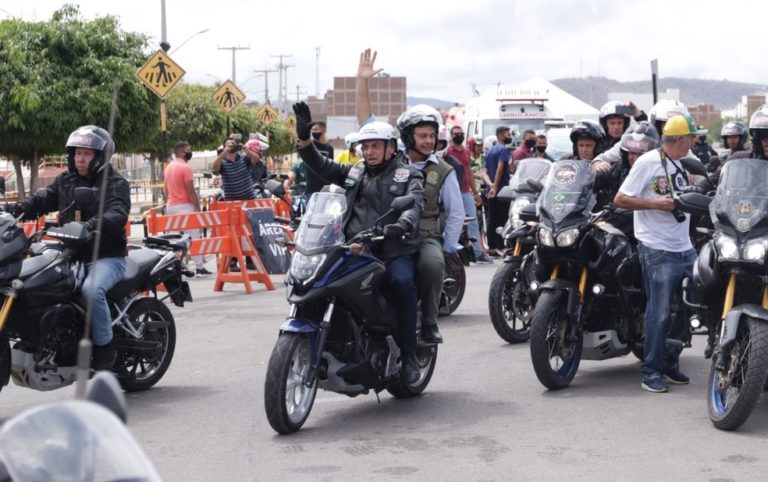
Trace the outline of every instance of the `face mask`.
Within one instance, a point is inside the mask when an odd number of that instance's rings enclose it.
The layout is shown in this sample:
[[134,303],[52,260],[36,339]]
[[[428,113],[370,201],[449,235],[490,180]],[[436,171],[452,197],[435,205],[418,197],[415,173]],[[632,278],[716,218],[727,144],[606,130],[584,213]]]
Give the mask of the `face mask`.
[[192,152],[185,152],[184,155],[184,159],[188,161],[191,160],[192,156],[193,156]]
[[533,148],[534,147],[536,142],[535,139],[526,139],[524,143],[526,148],[529,149]]
[[700,136],[698,137],[700,138],[698,138],[701,143],[704,143],[706,140],[706,136],[702,136],[704,135]]
[[512,138],[504,138],[503,141],[504,144],[507,145],[511,144],[512,142]]
[[452,136],[453,143],[458,145],[462,144],[465,138],[464,134],[462,133],[458,133]]
[[313,138],[315,141],[319,141],[322,135],[322,133],[316,132],[312,132],[311,134]]
[[541,153],[544,153],[546,151],[547,147],[548,146],[536,146],[536,150]]

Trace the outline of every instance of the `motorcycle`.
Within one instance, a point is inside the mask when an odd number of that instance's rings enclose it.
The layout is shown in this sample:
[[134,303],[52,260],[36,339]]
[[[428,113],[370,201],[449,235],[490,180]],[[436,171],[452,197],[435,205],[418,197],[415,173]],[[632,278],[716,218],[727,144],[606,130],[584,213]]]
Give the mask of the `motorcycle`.
[[459,306],[463,298],[466,287],[466,274],[463,261],[460,252],[468,250],[472,251],[471,248],[464,248],[454,255],[443,252],[445,267],[438,309],[438,316],[447,316],[453,313]]
[[[715,228],[707,232],[709,239],[701,248],[693,272],[693,279],[683,280],[683,298],[686,304],[698,312],[690,321],[694,329],[704,325],[708,330],[708,343],[704,357],[712,359],[708,382],[708,414],[714,426],[722,430],[737,430],[752,414],[768,378],[768,273],[765,262],[768,243],[768,162],[758,159],[735,159],[724,165],[714,198],[697,193],[682,194],[676,201],[676,206],[682,211],[698,214],[708,213]],[[694,294],[701,300],[706,300],[699,303],[694,302]]]
[[374,228],[359,233],[345,242],[343,234],[343,220],[347,199],[342,193],[326,191],[313,194],[296,235],[295,249],[286,283],[290,312],[282,326],[268,364],[265,385],[265,406],[268,422],[277,433],[286,434],[299,430],[308,418],[319,388],[353,397],[373,390],[377,393],[384,390],[399,398],[413,397],[423,393],[430,380],[436,364],[437,345],[424,343],[420,338],[416,353],[420,371],[419,379],[413,384],[406,384],[400,377],[401,365],[400,350],[396,342],[397,320],[393,305],[385,298],[382,288],[386,266],[368,252],[372,244],[382,241],[381,226],[386,219],[411,207],[414,201],[409,195],[393,200],[390,211],[376,221]]
[[[533,253],[539,280],[549,278],[540,284],[538,297],[530,322],[530,347],[532,363],[538,379],[547,388],[553,390],[567,387],[577,372],[581,359],[600,360],[623,356],[633,351],[642,358],[644,328],[643,317],[645,304],[638,255],[626,235],[610,224],[611,218],[632,214],[621,210],[607,209],[592,214],[596,201],[593,191],[594,175],[588,162],[569,160],[554,162],[538,202],[539,225],[536,246]],[[521,219],[530,219],[524,207]]]
[[[92,234],[80,223],[68,223],[61,227],[50,227],[34,236],[30,243],[15,217],[3,211],[0,215],[0,286],[2,290],[0,316],[0,390],[12,379],[16,385],[43,391],[58,389],[75,381],[78,343],[84,334],[86,305],[78,295],[85,277],[85,265],[74,256],[76,248],[89,241]],[[117,358],[113,370],[125,391],[147,390],[161,379],[170,365],[175,346],[176,335],[174,318],[163,301],[169,297],[179,307],[192,300],[188,283],[182,280],[182,259],[190,245],[190,236],[168,235],[164,237],[146,239],[146,248],[131,246],[124,276],[106,295],[113,318],[112,322]],[[96,203],[94,191],[88,188],[76,188],[72,206]],[[158,298],[158,287],[161,283],[167,291],[166,297]],[[44,234],[58,242],[35,242]]]
[[[497,195],[498,198],[510,201],[509,217],[500,234],[505,244],[505,252],[502,265],[496,271],[491,282],[488,300],[489,312],[492,324],[498,335],[508,343],[519,343],[527,341],[530,335],[530,318],[536,299],[536,292],[530,288],[531,275],[529,268],[527,273],[521,272],[521,268],[528,253],[532,252],[535,242],[536,222],[526,223],[520,219],[520,212],[525,206],[534,205],[543,187],[540,183],[546,176],[552,164],[549,160],[538,158],[522,159],[508,186],[503,187]],[[525,264],[530,267],[530,263]]]

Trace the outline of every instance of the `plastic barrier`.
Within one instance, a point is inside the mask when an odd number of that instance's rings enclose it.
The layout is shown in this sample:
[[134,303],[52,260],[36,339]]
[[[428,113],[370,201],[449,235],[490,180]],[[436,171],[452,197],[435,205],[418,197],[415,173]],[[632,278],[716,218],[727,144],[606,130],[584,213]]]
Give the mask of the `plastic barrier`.
[[[182,214],[158,215],[157,208],[150,209],[147,219],[147,231],[151,234],[169,231],[179,231],[197,229],[211,229],[212,236],[193,240],[188,254],[193,255],[217,254],[219,258],[216,280],[214,284],[214,291],[222,291],[224,283],[243,283],[248,294],[253,292],[251,281],[261,282],[269,290],[275,290],[274,286],[253,244],[247,227],[248,223],[240,202],[225,206],[219,204],[215,210]],[[236,260],[240,269],[239,273],[230,271],[231,260]],[[252,259],[255,270],[249,271],[246,266],[245,257]]]

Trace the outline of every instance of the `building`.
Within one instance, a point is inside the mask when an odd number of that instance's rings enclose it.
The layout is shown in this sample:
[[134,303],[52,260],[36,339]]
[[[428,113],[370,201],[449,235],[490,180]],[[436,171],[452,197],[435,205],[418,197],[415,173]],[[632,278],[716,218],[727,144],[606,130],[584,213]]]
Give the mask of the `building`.
[[708,129],[712,126],[713,123],[721,119],[721,112],[712,105],[710,104],[699,104],[695,106],[688,106],[689,113],[697,124],[701,125]]
[[[640,93],[608,93],[608,100],[624,103],[631,101],[644,112],[648,113],[653,106],[654,105],[652,92],[644,92]],[[658,99],[670,99],[680,101],[680,93],[679,89],[667,89],[666,92],[658,92]]]

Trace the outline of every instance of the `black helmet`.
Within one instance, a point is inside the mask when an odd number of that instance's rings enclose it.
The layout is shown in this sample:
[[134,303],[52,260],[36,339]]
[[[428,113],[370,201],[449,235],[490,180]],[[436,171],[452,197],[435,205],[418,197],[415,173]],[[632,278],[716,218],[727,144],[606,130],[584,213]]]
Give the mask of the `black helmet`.
[[747,136],[747,129],[745,125],[740,122],[736,122],[732,121],[727,123],[722,127],[721,132],[721,139],[725,147],[727,147],[725,136],[739,136],[739,141],[737,146],[737,150],[744,150],[744,146],[746,142]]
[[89,168],[90,173],[94,175],[98,174],[110,160],[115,150],[114,143],[110,134],[105,130],[97,126],[89,125],[79,128],[70,134],[66,145],[67,151],[67,159],[69,172],[76,173],[75,163],[74,159],[75,149],[79,147],[93,149],[96,154]]
[[596,156],[602,152],[604,143],[605,133],[602,127],[597,123],[591,120],[585,119],[577,122],[572,128],[570,134],[570,139],[573,145],[573,152],[574,156],[578,156],[578,153],[576,144],[578,139],[592,139],[595,143],[595,150],[594,155]]
[[438,111],[432,107],[425,104],[419,104],[409,109],[399,116],[397,123],[397,127],[400,133],[400,138],[407,149],[412,149],[415,145],[415,141],[413,135],[413,131],[417,126],[430,125],[434,127],[435,131],[435,145],[437,142],[437,136],[442,119]]
[[624,126],[622,132],[626,132],[630,125],[631,121],[630,115],[625,112],[618,112],[618,107],[625,107],[622,103],[615,101],[609,101],[601,107],[599,115],[599,122],[605,132],[608,133],[607,120],[611,117],[621,117],[624,122]]
[[660,137],[656,128],[647,121],[641,121],[630,127],[623,135],[620,142],[620,152],[621,158],[625,165],[629,167],[628,153],[642,154],[657,148],[660,146]]

